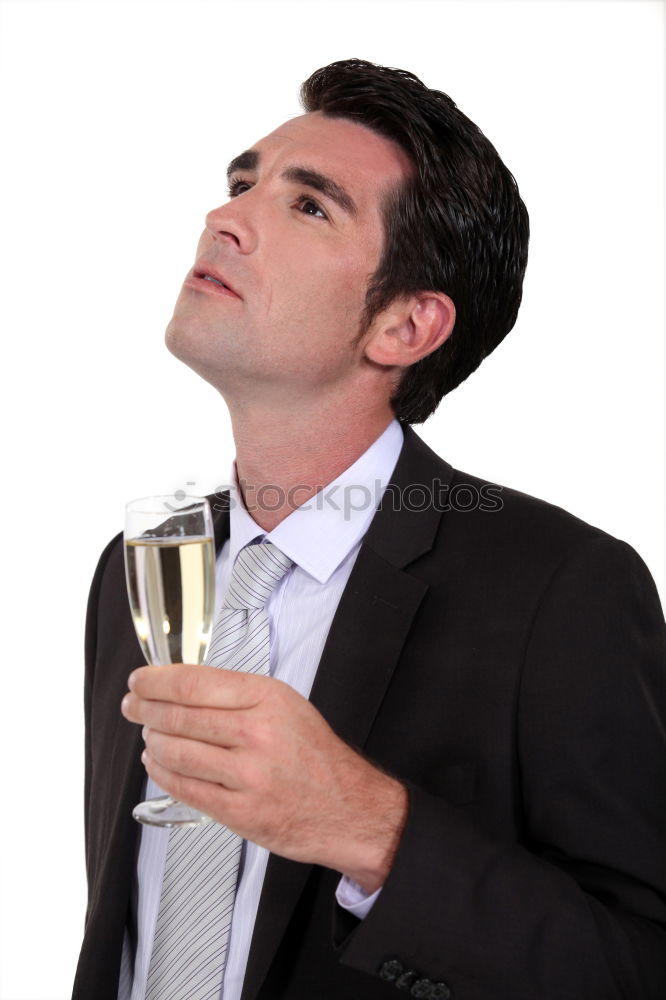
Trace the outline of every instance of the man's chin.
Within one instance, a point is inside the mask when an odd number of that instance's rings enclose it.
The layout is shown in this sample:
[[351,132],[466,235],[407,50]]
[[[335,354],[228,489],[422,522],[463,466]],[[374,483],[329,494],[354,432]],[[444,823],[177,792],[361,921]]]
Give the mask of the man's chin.
[[205,355],[205,345],[206,337],[203,331],[198,330],[195,323],[183,321],[182,317],[174,314],[165,331],[165,345],[172,355],[190,367],[194,367],[197,359]]
[[165,333],[165,344],[167,348],[173,355],[181,360],[180,353],[180,339],[177,325],[173,317],[167,326]]
[[[213,349],[207,337],[200,331],[198,332],[189,325],[184,325],[176,321],[175,316],[168,325],[165,332],[165,344],[170,353],[199,376],[219,391],[224,392],[221,383],[225,380],[219,369],[219,365],[211,353]],[[225,370],[224,375],[228,377],[229,373]]]
[[203,377],[207,377],[202,370],[202,359],[206,354],[193,331],[183,326],[172,319],[165,330],[165,344],[169,352],[177,359]]

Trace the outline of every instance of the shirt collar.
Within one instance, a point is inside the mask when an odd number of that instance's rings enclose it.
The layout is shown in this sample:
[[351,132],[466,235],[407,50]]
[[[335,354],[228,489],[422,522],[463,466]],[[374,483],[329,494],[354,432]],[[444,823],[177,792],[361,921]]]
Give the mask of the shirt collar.
[[269,533],[264,532],[246,509],[237,482],[235,461],[232,465],[230,480],[230,548],[231,566],[241,548],[255,539],[268,539],[299,566],[321,583],[325,583],[367,532],[394,469],[403,444],[404,435],[398,420],[394,418],[384,431],[362,455],[339,476],[289,515]]

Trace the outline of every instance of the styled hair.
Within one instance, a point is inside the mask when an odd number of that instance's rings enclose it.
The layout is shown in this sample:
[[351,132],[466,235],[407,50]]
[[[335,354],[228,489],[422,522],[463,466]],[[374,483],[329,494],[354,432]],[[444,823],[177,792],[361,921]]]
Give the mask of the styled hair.
[[514,178],[488,139],[445,93],[427,88],[417,77],[407,71],[382,66],[358,59],[347,59],[318,69],[301,85],[300,98],[303,110],[352,120],[397,143],[408,156],[414,168],[410,177],[386,195],[383,206],[384,244],[378,268],[369,280],[362,320],[361,337],[377,315],[398,298],[425,291],[440,291],[450,296],[456,307],[455,327],[446,341],[437,349],[405,370],[390,401],[397,418],[406,423],[422,423],[434,412],[442,398],[470,375],[514,327],[520,304],[529,243],[529,218]]

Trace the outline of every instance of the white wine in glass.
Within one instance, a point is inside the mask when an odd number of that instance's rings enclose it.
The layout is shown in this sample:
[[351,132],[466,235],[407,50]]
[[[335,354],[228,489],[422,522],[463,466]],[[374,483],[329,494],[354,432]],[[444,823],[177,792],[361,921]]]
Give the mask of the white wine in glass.
[[[215,587],[215,551],[212,516],[208,502],[204,499],[179,495],[151,497],[133,501],[127,504],[124,539],[126,579],[131,611],[136,633],[148,664],[186,663],[199,664],[204,662],[212,633]],[[140,822],[163,827],[192,827],[211,822],[209,817],[169,796],[141,802],[133,811],[134,818]]]

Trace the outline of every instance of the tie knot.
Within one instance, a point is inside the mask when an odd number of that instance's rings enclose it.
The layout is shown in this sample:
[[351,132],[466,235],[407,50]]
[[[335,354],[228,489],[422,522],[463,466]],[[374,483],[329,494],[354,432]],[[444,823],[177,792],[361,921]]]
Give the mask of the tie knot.
[[264,608],[271,594],[293,562],[271,542],[265,542],[261,544],[250,544],[243,548],[236,558],[231,578],[224,601],[222,606],[236,610]]

